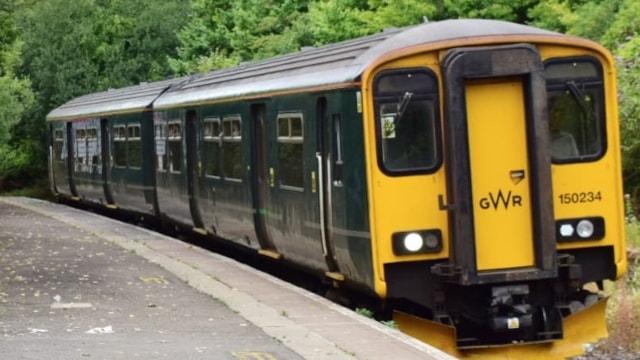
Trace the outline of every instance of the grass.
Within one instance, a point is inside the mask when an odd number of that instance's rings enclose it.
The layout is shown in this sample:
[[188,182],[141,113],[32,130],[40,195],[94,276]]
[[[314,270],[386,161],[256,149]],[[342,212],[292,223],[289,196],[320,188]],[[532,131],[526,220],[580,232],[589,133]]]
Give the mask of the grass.
[[640,252],[640,221],[634,216],[627,216],[626,234],[627,234],[628,271],[625,277],[615,282],[611,282],[606,288],[606,292],[611,295],[607,310],[607,319],[609,331],[609,338],[603,341],[598,347],[604,352],[613,351],[617,349],[624,349],[631,352],[640,351]]

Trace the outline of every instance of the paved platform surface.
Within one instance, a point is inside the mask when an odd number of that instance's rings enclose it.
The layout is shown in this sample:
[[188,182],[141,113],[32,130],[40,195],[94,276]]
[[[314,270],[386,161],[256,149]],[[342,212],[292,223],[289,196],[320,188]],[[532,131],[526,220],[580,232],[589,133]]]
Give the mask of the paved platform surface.
[[447,355],[399,332],[284,282],[229,259],[145,229],[61,205],[23,197],[0,197],[0,359],[239,359],[244,360],[341,359],[453,359]]

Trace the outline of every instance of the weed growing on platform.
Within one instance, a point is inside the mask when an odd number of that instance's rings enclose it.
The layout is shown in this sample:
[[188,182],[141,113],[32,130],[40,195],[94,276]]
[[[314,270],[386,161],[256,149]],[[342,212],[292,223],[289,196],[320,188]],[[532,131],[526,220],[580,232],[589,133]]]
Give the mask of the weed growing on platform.
[[364,308],[356,308],[355,311],[358,314],[365,317],[372,319],[374,318],[374,315],[372,311],[368,309]]

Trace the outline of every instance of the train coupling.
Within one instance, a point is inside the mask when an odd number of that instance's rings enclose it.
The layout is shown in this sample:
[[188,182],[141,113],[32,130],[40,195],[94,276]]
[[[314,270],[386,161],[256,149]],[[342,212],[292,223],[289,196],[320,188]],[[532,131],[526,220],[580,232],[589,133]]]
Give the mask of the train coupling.
[[527,298],[529,294],[529,286],[525,284],[516,284],[518,285],[500,286],[491,288],[492,295],[489,320],[489,327],[494,331],[498,332],[518,330],[531,328],[533,325],[533,307],[527,303]]

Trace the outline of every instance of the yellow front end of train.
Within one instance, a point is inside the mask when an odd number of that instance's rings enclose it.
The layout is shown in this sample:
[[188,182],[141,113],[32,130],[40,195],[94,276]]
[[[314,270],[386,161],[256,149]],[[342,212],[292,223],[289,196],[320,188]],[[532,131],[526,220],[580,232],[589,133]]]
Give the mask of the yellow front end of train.
[[478,357],[503,359],[564,358],[582,353],[585,345],[607,336],[605,316],[606,299],[597,291],[586,290],[584,285],[617,279],[626,272],[623,201],[614,62],[607,50],[589,41],[555,34],[511,34],[502,36],[484,35],[448,38],[392,52],[371,66],[362,78],[362,97],[373,252],[375,290],[399,309],[394,318],[401,330],[459,357]]

